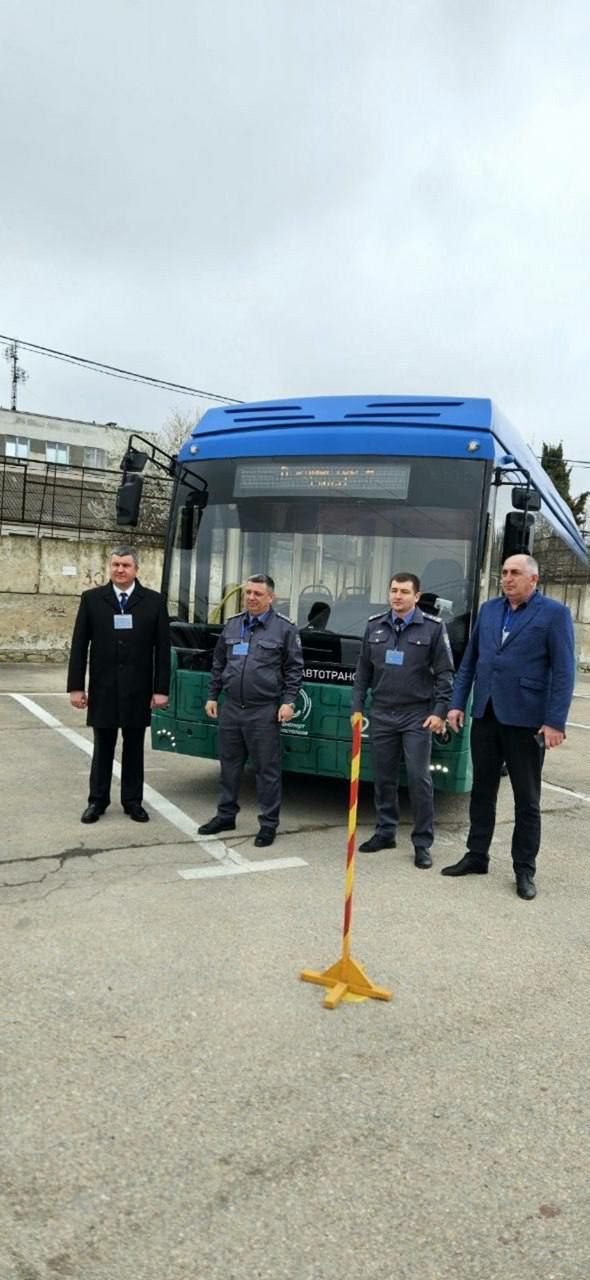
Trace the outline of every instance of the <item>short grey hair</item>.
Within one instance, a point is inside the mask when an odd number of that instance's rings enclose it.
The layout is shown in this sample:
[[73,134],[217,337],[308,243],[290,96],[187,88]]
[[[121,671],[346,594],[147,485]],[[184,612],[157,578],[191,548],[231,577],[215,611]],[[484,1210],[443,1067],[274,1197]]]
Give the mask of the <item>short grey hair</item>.
[[539,575],[539,566],[534,557],[525,553],[513,552],[509,557],[508,555],[503,563],[504,565],[508,559],[513,558],[514,555],[522,555],[525,562],[525,567],[528,573]]
[[121,557],[128,556],[132,558],[136,567],[138,566],[138,557],[136,549],[134,547],[127,545],[120,545],[112,549],[110,555],[111,560],[114,556]]

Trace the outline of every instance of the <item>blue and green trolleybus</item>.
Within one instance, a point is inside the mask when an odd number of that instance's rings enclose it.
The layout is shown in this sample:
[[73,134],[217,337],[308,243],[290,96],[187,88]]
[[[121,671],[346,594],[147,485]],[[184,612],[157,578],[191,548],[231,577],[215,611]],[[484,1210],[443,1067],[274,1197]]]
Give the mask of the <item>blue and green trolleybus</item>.
[[[250,574],[264,572],[275,578],[278,610],[297,622],[301,632],[306,673],[294,719],[281,730],[284,769],[342,778],[349,776],[351,687],[362,635],[369,616],[386,608],[388,584],[393,571],[415,572],[421,580],[421,607],[444,620],[458,666],[480,601],[497,591],[502,556],[520,550],[532,552],[539,525],[573,555],[586,560],[585,546],[571,513],[528,446],[488,399],[393,396],[296,398],[214,408],[207,412],[180,450],[172,471],[175,478],[162,583],[171,619],[173,674],[169,707],[152,715],[152,742],[156,749],[214,758],[217,728],[203,713],[213,650],[224,621],[241,608],[241,588]],[[467,733],[434,739],[432,761],[435,787],[460,793],[471,786]],[[132,490],[138,457],[132,436],[126,462],[125,485]],[[370,778],[370,755],[366,750],[360,776]]]

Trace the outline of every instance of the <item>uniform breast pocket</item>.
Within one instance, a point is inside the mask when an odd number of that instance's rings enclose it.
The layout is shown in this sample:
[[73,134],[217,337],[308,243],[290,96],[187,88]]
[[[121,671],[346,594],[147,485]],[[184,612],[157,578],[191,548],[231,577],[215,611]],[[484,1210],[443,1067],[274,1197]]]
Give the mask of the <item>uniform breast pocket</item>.
[[408,655],[412,662],[422,663],[428,661],[429,647],[428,643],[424,642],[420,639],[415,639],[408,637],[407,642],[407,649]]
[[430,670],[430,653],[428,644],[420,639],[412,639],[408,637],[406,649],[406,666],[409,672],[415,673],[415,678],[426,681],[428,679]]
[[275,665],[280,661],[281,647],[277,642],[269,640],[258,641],[256,652],[258,659],[262,664]]

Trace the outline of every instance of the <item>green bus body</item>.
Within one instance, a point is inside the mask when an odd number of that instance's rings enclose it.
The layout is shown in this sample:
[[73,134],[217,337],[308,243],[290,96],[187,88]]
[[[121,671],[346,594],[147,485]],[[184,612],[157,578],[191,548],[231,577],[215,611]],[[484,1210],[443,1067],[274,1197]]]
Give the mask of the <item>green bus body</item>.
[[[307,683],[302,686],[297,702],[295,719],[281,730],[283,770],[293,772],[346,779],[350,776],[351,746],[350,716],[351,688]],[[179,670],[173,649],[172,680],[168,710],[152,712],[151,735],[154,749],[212,759],[217,759],[217,724],[206,716],[204,706],[207,697],[208,673]],[[437,790],[459,793],[470,791],[472,778],[468,734],[465,730],[461,735],[451,735],[445,744],[434,738],[432,754],[433,783]],[[363,781],[373,781],[367,733],[365,725],[363,732],[360,776]],[[403,765],[400,780],[405,784]],[[366,709],[370,717],[370,698]]]

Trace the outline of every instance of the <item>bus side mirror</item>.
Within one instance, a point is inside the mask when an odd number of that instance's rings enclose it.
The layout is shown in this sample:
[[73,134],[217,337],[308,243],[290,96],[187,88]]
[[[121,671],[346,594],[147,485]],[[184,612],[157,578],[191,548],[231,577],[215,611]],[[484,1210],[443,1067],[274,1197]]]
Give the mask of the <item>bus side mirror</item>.
[[138,522],[143,483],[141,475],[134,474],[127,478],[117,490],[116,501],[116,522],[118,526],[136,526]]
[[130,445],[120,464],[120,468],[125,473],[128,471],[139,472],[143,471],[148,460],[148,453],[138,450]]
[[517,511],[508,512],[505,523],[501,560],[502,564],[507,557],[518,554],[532,555],[534,538],[534,517],[530,514]]
[[515,509],[519,511],[538,511],[541,507],[541,497],[539,493],[536,489],[523,486],[517,486],[512,488],[512,504]]

